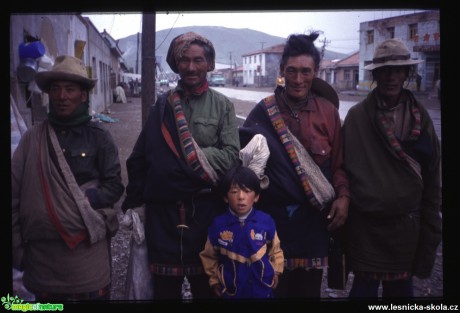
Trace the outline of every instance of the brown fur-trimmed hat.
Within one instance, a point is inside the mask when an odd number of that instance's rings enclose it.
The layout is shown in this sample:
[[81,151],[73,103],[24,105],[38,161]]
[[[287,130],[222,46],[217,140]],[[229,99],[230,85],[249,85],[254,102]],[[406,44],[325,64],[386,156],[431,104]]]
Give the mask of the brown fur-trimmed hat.
[[327,99],[332,102],[337,109],[339,109],[339,98],[337,93],[333,87],[325,81],[324,80],[317,77],[315,77],[312,82],[311,90],[317,94]]

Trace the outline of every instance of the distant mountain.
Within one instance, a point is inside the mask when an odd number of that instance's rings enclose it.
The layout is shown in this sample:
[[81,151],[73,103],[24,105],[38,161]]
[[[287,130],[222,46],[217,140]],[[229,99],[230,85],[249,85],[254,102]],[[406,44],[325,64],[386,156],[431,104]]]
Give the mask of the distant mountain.
[[[169,30],[156,31],[155,47],[156,45],[156,56],[161,58],[161,64],[164,71],[171,71],[166,62],[166,56],[171,40],[180,34],[191,31],[198,33],[209,39],[214,45],[216,52],[216,63],[242,65],[242,55],[272,46],[284,43],[287,38],[269,35],[265,33],[246,28],[240,29],[212,26],[195,26],[191,27],[180,27]],[[136,72],[136,59],[138,59],[138,72],[141,73],[141,64],[142,38],[141,34],[136,34],[119,39],[118,45],[123,53],[123,58],[128,68]],[[328,60],[344,58],[347,54],[330,51],[326,49],[324,59]],[[138,58],[135,54],[139,51]]]

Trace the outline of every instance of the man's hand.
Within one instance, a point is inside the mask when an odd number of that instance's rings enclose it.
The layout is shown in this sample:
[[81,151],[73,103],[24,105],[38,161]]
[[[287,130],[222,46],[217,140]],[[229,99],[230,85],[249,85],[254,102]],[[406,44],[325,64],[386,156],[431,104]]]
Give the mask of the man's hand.
[[348,209],[350,200],[347,196],[343,196],[338,198],[332,203],[331,209],[327,217],[327,218],[330,222],[328,226],[328,230],[330,231],[335,229],[343,225],[345,222],[347,218],[348,214]]

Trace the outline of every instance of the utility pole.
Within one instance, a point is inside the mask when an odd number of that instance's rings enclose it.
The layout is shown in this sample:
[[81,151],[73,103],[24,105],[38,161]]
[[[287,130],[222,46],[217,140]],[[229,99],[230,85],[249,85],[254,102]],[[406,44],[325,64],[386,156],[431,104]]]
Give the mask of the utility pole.
[[229,52],[230,64],[231,80],[232,86],[233,86],[235,82],[234,75],[233,67],[232,62],[232,51]]
[[142,102],[142,126],[144,126],[147,119],[150,107],[154,104],[156,92],[155,83],[156,60],[155,53],[156,31],[156,22],[155,11],[150,13],[143,13],[142,26],[142,66],[141,70],[142,84],[141,92]]
[[321,50],[321,59],[323,59],[325,54],[326,46],[328,44],[332,41],[328,40],[327,39],[325,36],[324,40],[318,40],[323,43]]
[[264,43],[266,42],[260,42],[261,46],[261,51],[262,51],[264,47]]
[[[326,45],[330,43],[330,40],[327,40],[326,36],[324,39],[319,41],[323,43],[321,50],[321,60],[323,60],[325,53],[326,49]],[[334,70],[332,70],[331,80],[332,81],[328,82],[332,84],[335,83],[335,74]],[[320,67],[319,71],[321,68],[321,61],[320,63]]]
[[137,36],[137,41],[136,58],[136,67],[135,74],[138,74],[139,73],[138,69],[139,59],[139,52],[140,38],[140,34],[138,31]]
[[258,76],[258,86],[261,87],[261,82],[262,66],[262,56],[264,45],[265,42],[260,42],[261,46],[260,57],[259,59],[260,63],[257,68]]

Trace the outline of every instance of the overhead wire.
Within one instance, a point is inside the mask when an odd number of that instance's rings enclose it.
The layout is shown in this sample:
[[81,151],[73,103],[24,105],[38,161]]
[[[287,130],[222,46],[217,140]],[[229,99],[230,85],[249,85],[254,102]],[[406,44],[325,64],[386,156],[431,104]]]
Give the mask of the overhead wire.
[[181,14],[182,13],[179,13],[176,19],[166,35],[163,40],[158,46],[155,50],[156,52],[159,49],[168,37],[173,28]]

